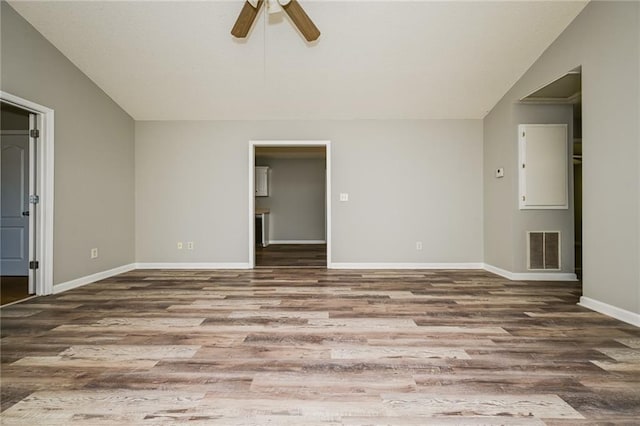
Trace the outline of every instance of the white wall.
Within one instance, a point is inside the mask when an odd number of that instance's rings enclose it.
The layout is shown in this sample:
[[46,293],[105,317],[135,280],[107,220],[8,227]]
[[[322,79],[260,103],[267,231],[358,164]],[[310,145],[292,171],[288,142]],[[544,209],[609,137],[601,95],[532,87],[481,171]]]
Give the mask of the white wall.
[[[248,263],[248,140],[332,140],[332,190],[333,262],[350,263],[384,262],[419,263],[465,263],[482,262],[482,122],[478,120],[401,120],[397,121],[256,121],[136,122],[136,258],[138,262],[183,262]],[[196,249],[192,251],[176,249],[176,241],[194,241]],[[348,192],[351,201],[344,203],[337,201],[340,192]],[[416,240],[425,243],[422,251],[415,251]]]
[[[55,285],[134,262],[134,123],[131,117],[125,112],[4,1],[1,4],[1,90],[53,109],[55,114],[54,261],[53,269]],[[90,250],[95,247],[99,248],[99,258],[90,260]]]
[[[489,175],[497,167],[515,167],[517,100],[582,64],[583,125],[582,130],[583,170],[583,293],[586,297],[631,312],[640,313],[640,192],[639,117],[640,33],[640,4],[636,2],[591,2],[566,30],[545,52],[485,118],[484,150],[485,154],[485,262],[517,272],[522,265],[522,246],[509,244],[509,240],[516,241],[514,233],[536,225],[533,218],[511,208],[517,197],[517,185],[509,181],[498,182]],[[496,233],[502,225],[511,228],[503,236]]]
[[326,173],[325,158],[297,158],[291,154],[286,158],[262,157],[256,156],[256,166],[269,166],[269,197],[255,197],[256,208],[266,208],[270,209],[269,222],[269,240],[274,241],[324,241],[326,236],[325,204],[326,194],[325,189]]

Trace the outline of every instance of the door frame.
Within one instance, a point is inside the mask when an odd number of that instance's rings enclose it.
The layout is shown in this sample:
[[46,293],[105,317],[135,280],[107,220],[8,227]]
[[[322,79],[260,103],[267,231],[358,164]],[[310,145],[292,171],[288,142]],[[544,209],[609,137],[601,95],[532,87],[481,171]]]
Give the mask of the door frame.
[[331,255],[332,251],[331,222],[331,141],[327,140],[249,140],[248,168],[249,172],[248,185],[248,196],[249,212],[248,216],[249,244],[248,250],[249,258],[249,269],[255,269],[255,165],[255,147],[325,147],[326,175],[326,195],[325,208],[327,255],[327,267],[329,270],[332,266]]
[[[0,100],[6,103],[27,111],[33,115],[30,119],[30,127],[34,125],[40,131],[39,140],[33,144],[37,154],[30,164],[30,168],[34,167],[36,177],[30,185],[30,193],[32,188],[38,188],[39,203],[32,205],[34,214],[33,222],[35,234],[30,241],[30,255],[35,255],[28,260],[37,260],[40,267],[32,272],[35,279],[35,295],[47,295],[53,293],[53,243],[54,189],[54,110],[6,92],[0,90]],[[35,242],[35,252],[32,253],[33,242]],[[30,281],[32,277],[30,269]]]

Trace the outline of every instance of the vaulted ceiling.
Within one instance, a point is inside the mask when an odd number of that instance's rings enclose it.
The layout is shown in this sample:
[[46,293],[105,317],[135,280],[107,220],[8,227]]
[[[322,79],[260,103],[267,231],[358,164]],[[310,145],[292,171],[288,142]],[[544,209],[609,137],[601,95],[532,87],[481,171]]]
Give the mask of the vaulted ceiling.
[[319,41],[308,45],[284,14],[273,16],[261,12],[247,40],[235,39],[229,34],[243,1],[92,1],[9,1],[16,10],[136,120],[259,119],[341,119],[482,118],[586,5],[586,1],[361,1],[298,0],[322,32]]

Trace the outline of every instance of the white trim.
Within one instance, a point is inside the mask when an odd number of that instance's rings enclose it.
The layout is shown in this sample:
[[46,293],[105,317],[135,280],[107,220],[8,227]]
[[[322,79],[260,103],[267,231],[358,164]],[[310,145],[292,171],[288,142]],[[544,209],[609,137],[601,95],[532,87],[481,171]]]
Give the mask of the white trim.
[[485,263],[483,269],[487,271],[503,277],[512,280],[514,280],[512,272]]
[[[28,195],[37,194],[37,139],[31,136],[31,131],[37,129],[37,116],[31,112],[29,115],[29,129],[26,133],[28,137],[29,151],[29,182]],[[29,212],[28,249],[28,261],[36,260],[36,248],[38,243],[37,215],[37,207],[29,202],[28,208]],[[31,269],[28,265],[28,294],[36,294],[37,270]]]
[[327,268],[332,268],[331,219],[331,200],[332,196],[331,187],[331,141],[325,140],[249,140],[248,172],[248,203],[249,207],[248,212],[248,225],[249,231],[248,268],[252,270],[255,266],[255,147],[325,147],[326,171],[326,202],[325,206],[326,212],[326,233],[327,255]]
[[334,262],[331,267],[331,269],[409,269],[477,269],[483,269],[483,263],[402,263],[398,262],[384,263],[374,262],[352,263]]
[[54,110],[0,90],[0,100],[25,110],[36,115],[37,127],[40,131],[39,143],[37,147],[36,173],[37,179],[36,185],[41,202],[35,206],[36,214],[36,238],[35,256],[41,267],[35,271],[36,284],[35,289],[37,295],[47,295],[53,293],[53,274],[54,190]]
[[582,65],[578,65],[568,72],[566,72],[552,79],[541,85],[523,97],[518,100],[521,102],[527,102],[526,99],[527,98],[542,89],[552,84],[568,75],[577,74],[582,74]]
[[326,240],[271,240],[270,239],[269,244],[304,244],[326,244]]
[[171,263],[156,262],[152,263],[135,263],[135,269],[180,269],[184,270],[203,269],[209,269],[213,270],[220,269],[250,269],[249,263],[243,262],[217,263],[208,263],[186,262],[177,262]]
[[108,270],[96,273],[73,280],[58,284],[53,287],[53,293],[56,294],[79,287],[123,273],[136,269],[136,265],[132,263],[132,264],[125,265]]
[[550,104],[555,105],[562,104],[560,105],[574,104],[579,103],[582,99],[581,92],[578,92],[564,98],[547,98],[537,97],[528,99],[524,98],[519,101],[526,104]]
[[578,305],[603,314],[638,327],[640,327],[640,314],[625,310],[591,298],[582,296]]
[[[249,143],[248,166],[249,173],[248,184],[249,188],[248,191],[249,219],[248,234],[249,238],[248,242],[249,246],[248,263],[251,270],[255,265],[255,190],[255,148],[251,141]],[[264,222],[262,224],[264,227]]]
[[326,209],[325,218],[326,224],[325,235],[327,247],[327,268],[332,268],[332,191],[331,187],[332,177],[332,159],[331,142],[327,141],[325,145],[326,179]]
[[575,273],[547,273],[543,272],[537,273],[514,273],[488,264],[484,264],[484,269],[489,272],[496,274],[513,281],[578,281],[577,277]]
[[10,302],[3,305],[0,305],[0,312],[1,310],[1,309],[12,305],[28,301],[37,297],[36,295],[30,295],[28,297]]

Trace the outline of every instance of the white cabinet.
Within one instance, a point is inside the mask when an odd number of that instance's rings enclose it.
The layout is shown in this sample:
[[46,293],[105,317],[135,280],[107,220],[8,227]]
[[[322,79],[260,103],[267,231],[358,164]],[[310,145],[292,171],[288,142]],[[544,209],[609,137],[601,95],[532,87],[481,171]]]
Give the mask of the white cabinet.
[[568,209],[568,128],[566,124],[530,124],[528,125],[519,125],[519,209]]
[[269,168],[262,166],[255,166],[255,196],[265,197],[269,195],[268,174]]

